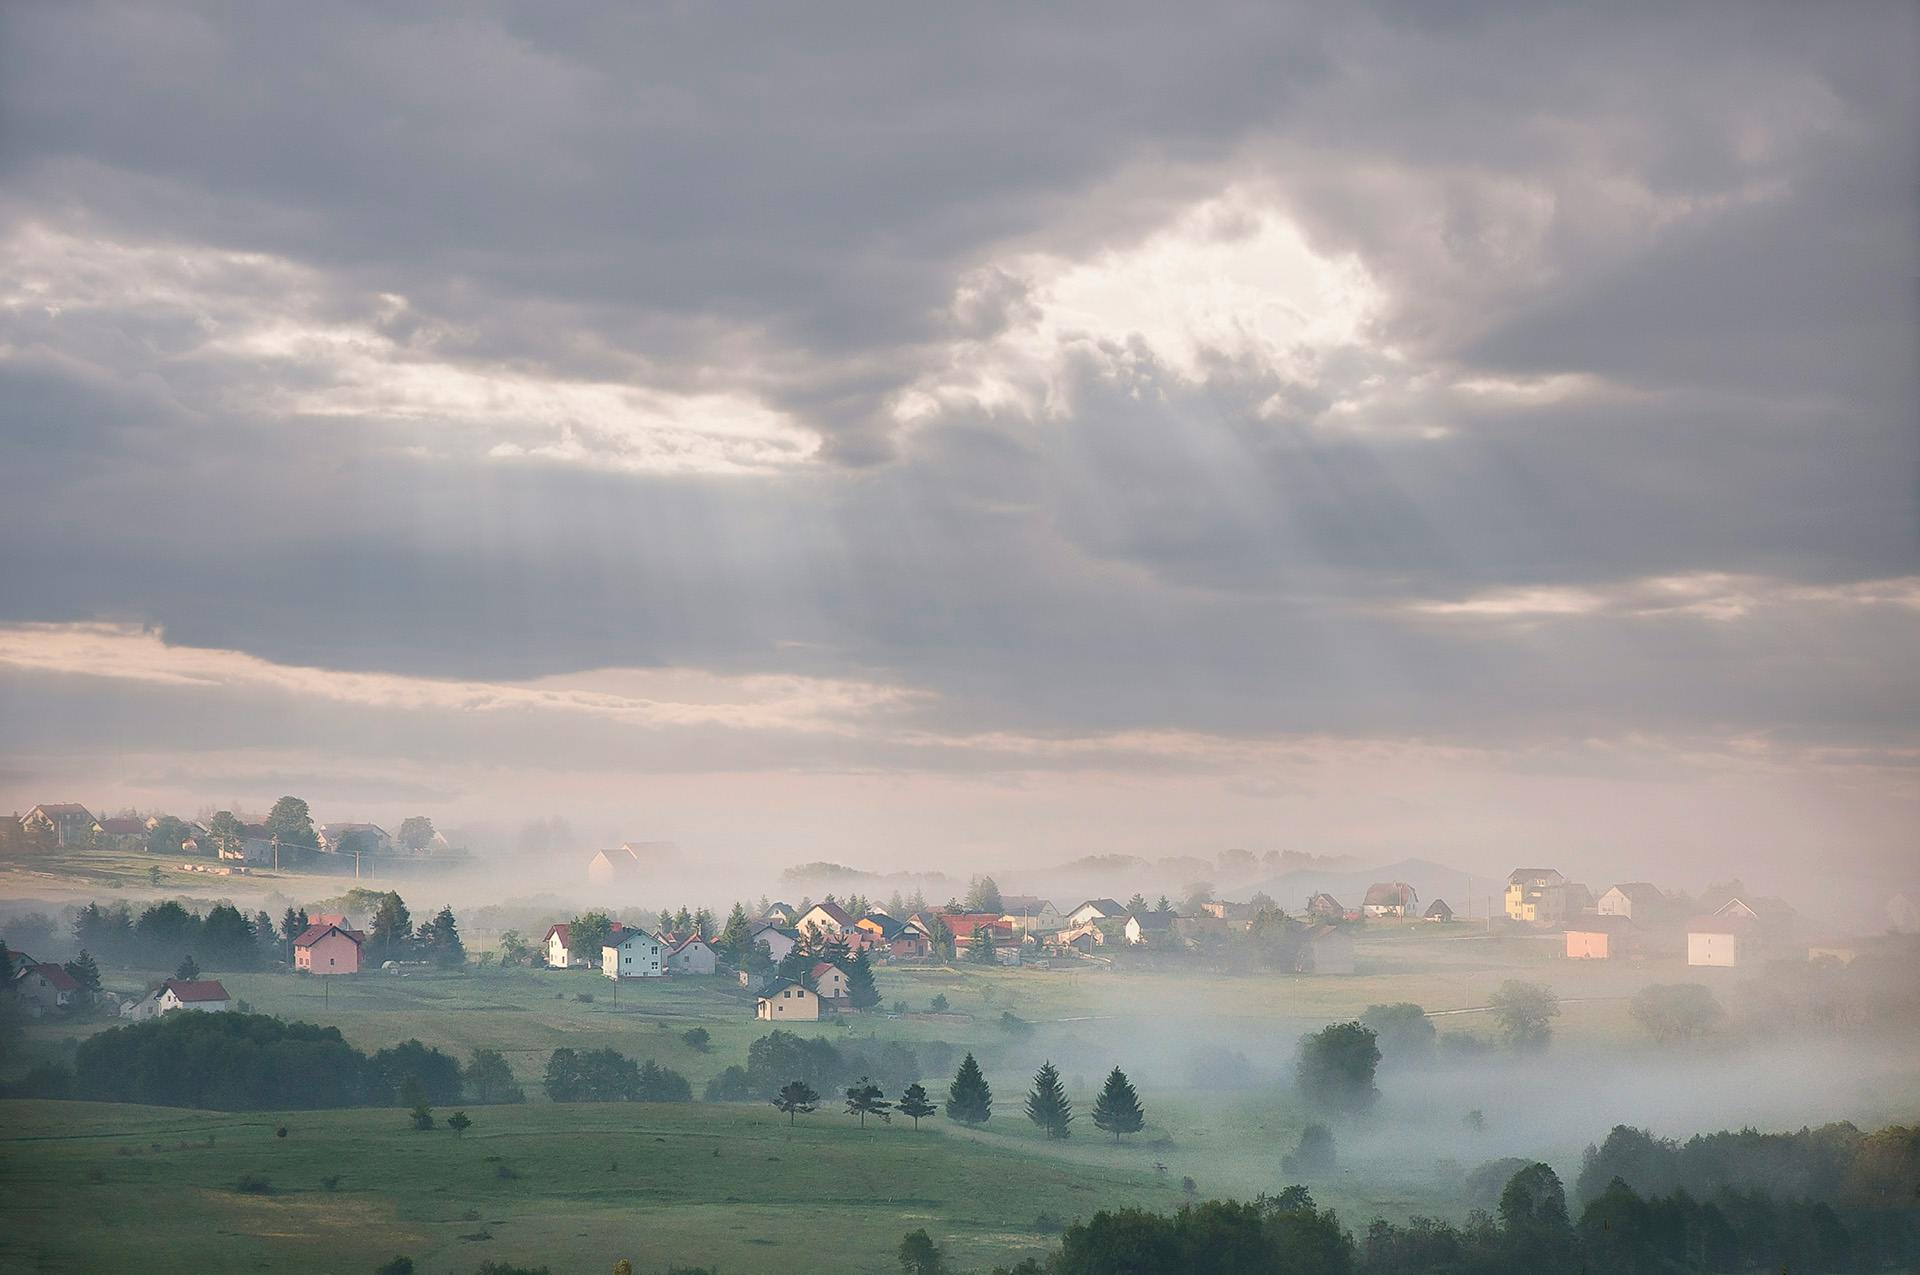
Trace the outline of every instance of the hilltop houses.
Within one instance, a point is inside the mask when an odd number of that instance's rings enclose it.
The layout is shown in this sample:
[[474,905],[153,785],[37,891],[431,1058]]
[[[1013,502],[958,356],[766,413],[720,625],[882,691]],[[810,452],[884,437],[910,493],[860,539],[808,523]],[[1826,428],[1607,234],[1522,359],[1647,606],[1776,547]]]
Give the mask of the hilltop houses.
[[85,807],[76,803],[44,803],[35,806],[19,819],[21,826],[28,831],[51,836],[55,846],[83,845],[87,842],[97,821]]
[[294,968],[316,975],[335,975],[354,974],[360,972],[365,933],[345,927],[343,919],[323,918],[311,925],[293,941]]
[[793,930],[775,922],[764,920],[750,925],[748,942],[750,947],[757,944],[766,946],[772,960],[777,963],[790,954],[800,941],[800,936]]
[[1338,920],[1344,917],[1346,909],[1334,896],[1325,892],[1317,892],[1310,896],[1306,903],[1305,910],[1308,915],[1325,920]]
[[1004,895],[1001,900],[1002,913],[1000,919],[1023,933],[1036,933],[1049,932],[1060,927],[1063,917],[1050,901],[1036,896]]
[[362,822],[339,822],[319,825],[315,830],[320,851],[327,853],[350,852],[357,845],[362,854],[391,855],[393,848],[392,838],[384,829],[374,824]]
[[630,845],[624,844],[615,848],[596,850],[588,861],[586,872],[589,881],[597,885],[602,885],[637,876],[641,866],[638,855]]
[[149,831],[144,821],[133,817],[110,817],[95,821],[91,830],[97,844],[105,847],[122,850],[143,850],[147,848]]
[[542,940],[542,948],[545,954],[545,962],[549,968],[564,969],[587,965],[587,961],[571,949],[571,923],[561,922],[551,925]]
[[1124,926],[1124,934],[1127,943],[1135,946],[1168,947],[1172,940],[1178,915],[1171,911],[1149,911],[1129,915]]
[[1633,941],[1634,927],[1629,918],[1616,915],[1592,915],[1568,924],[1564,938],[1566,958],[1579,960],[1602,959],[1617,959],[1627,954]]

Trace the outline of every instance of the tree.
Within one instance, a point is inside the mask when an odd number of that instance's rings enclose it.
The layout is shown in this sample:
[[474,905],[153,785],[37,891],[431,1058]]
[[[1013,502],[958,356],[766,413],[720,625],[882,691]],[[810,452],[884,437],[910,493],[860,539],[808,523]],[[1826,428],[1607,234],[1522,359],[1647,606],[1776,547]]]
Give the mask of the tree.
[[949,1271],[942,1252],[923,1227],[905,1235],[898,1250],[898,1259],[903,1275],[948,1275]]
[[534,950],[516,929],[507,929],[501,933],[499,943],[501,964],[519,966],[531,963],[534,955]]
[[863,1074],[856,1083],[845,1090],[847,1113],[858,1115],[862,1129],[866,1118],[869,1114],[879,1117],[883,1122],[890,1122],[892,1103],[884,1098],[884,1091]]
[[182,852],[183,844],[192,833],[184,821],[170,815],[158,817],[148,834],[148,849],[150,853],[166,856],[175,856]]
[[1568,1213],[1564,1189],[1556,1173],[1545,1163],[1533,1163],[1515,1173],[1503,1191],[1497,1208],[1511,1254],[1531,1270],[1566,1270],[1575,1239]]
[[751,924],[743,905],[736,901],[714,945],[716,949],[727,962],[737,968],[744,966],[747,958]]
[[581,953],[585,953],[590,961],[597,962],[602,948],[608,944],[612,928],[611,918],[603,911],[595,910],[576,916],[569,925],[569,944],[571,959],[577,959]]
[[175,978],[184,981],[190,981],[198,979],[201,971],[199,966],[191,954],[187,954],[175,969]]
[[457,1110],[447,1121],[448,1126],[455,1132],[456,1138],[460,1137],[473,1123],[463,1110]]
[[640,1066],[631,1096],[636,1101],[661,1103],[670,1102],[692,1102],[691,1086],[685,1076],[678,1072],[659,1065],[654,1059],[648,1059]]
[[444,906],[421,930],[420,939],[436,963],[444,967],[457,967],[465,962],[464,946],[458,932],[456,919],[450,904]]
[[510,1065],[502,1053],[497,1050],[477,1048],[473,1051],[469,1062],[462,1072],[463,1088],[470,1101],[485,1104],[522,1102],[525,1097],[524,1092],[515,1080]]
[[952,930],[940,914],[936,913],[927,918],[930,932],[929,943],[930,954],[937,960],[944,962],[952,962],[955,956],[956,945]]
[[1030,1120],[1042,1128],[1049,1139],[1064,1139],[1070,1137],[1070,1124],[1073,1118],[1071,1103],[1066,1094],[1058,1071],[1048,1059],[1035,1075],[1033,1087],[1026,1100],[1025,1109]]
[[986,1123],[991,1117],[992,1091],[973,1055],[970,1051],[965,1056],[951,1085],[945,1109],[948,1117],[971,1126]]
[[[83,948],[75,960],[67,963],[64,967],[66,971],[79,985],[86,998],[90,1000],[101,991],[101,979],[97,963],[88,951]],[[0,963],[0,974],[5,972],[4,963]]]
[[1510,1045],[1517,1050],[1537,1050],[1545,1047],[1551,1039],[1551,1020],[1560,1014],[1559,999],[1549,986],[1509,979],[1489,999],[1490,1007]]
[[275,802],[265,822],[267,835],[285,846],[316,848],[318,843],[308,805],[304,800],[291,796],[283,796]]
[[1143,894],[1136,892],[1130,899],[1126,905],[1128,914],[1138,916],[1148,911],[1148,904]]
[[967,958],[970,963],[992,966],[997,965],[994,934],[990,924],[981,924],[974,929],[972,939]]
[[1296,1061],[1296,1078],[1299,1088],[1313,1104],[1329,1106],[1342,1113],[1359,1113],[1370,1109],[1379,1095],[1373,1081],[1380,1056],[1374,1032],[1357,1022],[1330,1025],[1301,1039]]
[[945,1013],[949,1007],[948,998],[942,993],[936,993],[929,1002],[930,1011],[934,1013]]
[[1282,1157],[1282,1171],[1292,1174],[1330,1174],[1336,1166],[1335,1146],[1332,1132],[1326,1125],[1315,1122],[1304,1127],[1294,1151]]
[[1705,1034],[1721,1020],[1725,1011],[1707,986],[1697,984],[1653,985],[1641,990],[1630,1003],[1630,1015],[1657,1041],[1666,1045],[1687,1043]]
[[711,1035],[708,1029],[704,1027],[694,1027],[683,1033],[682,1038],[687,1045],[698,1052],[705,1053],[710,1050]]
[[1144,1113],[1134,1089],[1125,1074],[1116,1066],[1109,1075],[1094,1107],[1093,1118],[1097,1128],[1114,1134],[1117,1144],[1121,1135],[1138,1132],[1144,1126]]
[[991,913],[997,916],[1004,913],[1005,907],[1001,892],[991,876],[982,875],[971,878],[966,899],[966,911],[973,913]]
[[1359,1019],[1360,1023],[1375,1033],[1382,1058],[1388,1065],[1405,1065],[1423,1062],[1432,1057],[1436,1036],[1435,1028],[1419,1005],[1410,1003],[1394,1003],[1369,1006]]
[[378,948],[383,959],[390,958],[397,944],[403,947],[413,936],[410,913],[398,892],[389,891],[381,895],[370,929],[370,939]]
[[843,967],[847,976],[847,988],[850,1006],[857,1010],[870,1009],[880,1004],[881,996],[876,987],[870,962],[864,948]]
[[917,1131],[919,1120],[935,1114],[937,1109],[929,1099],[925,1088],[917,1081],[906,1087],[897,1103],[897,1109],[913,1121],[914,1127]]
[[278,928],[290,954],[292,944],[311,924],[308,914],[305,910],[289,906],[284,913]]
[[215,813],[211,818],[208,825],[210,837],[214,842],[217,849],[232,849],[238,846],[245,838],[244,826],[231,810],[222,810]]
[[403,849],[413,853],[425,852],[433,843],[435,836],[435,830],[430,816],[417,815],[405,818],[398,829],[398,840]]
[[790,1127],[798,1114],[811,1114],[816,1110],[820,1094],[803,1081],[795,1080],[783,1086],[773,1099],[773,1106],[789,1115]]
[[431,1130],[434,1121],[424,1087],[417,1076],[409,1075],[404,1079],[400,1092],[402,1104],[409,1108],[411,1125],[417,1131]]

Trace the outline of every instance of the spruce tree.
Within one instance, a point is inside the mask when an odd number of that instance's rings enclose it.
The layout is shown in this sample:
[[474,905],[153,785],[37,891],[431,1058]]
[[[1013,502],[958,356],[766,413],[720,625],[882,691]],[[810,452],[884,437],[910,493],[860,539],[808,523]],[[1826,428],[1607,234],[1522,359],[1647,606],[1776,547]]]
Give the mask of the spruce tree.
[[1034,1076],[1034,1085],[1026,1100],[1026,1113],[1032,1122],[1042,1127],[1049,1139],[1070,1137],[1070,1123],[1073,1118],[1071,1103],[1066,1094],[1058,1072],[1049,1059]]
[[973,963],[991,966],[997,964],[994,936],[990,925],[982,924],[973,931],[973,940],[968,952],[968,960]]
[[950,1088],[946,1109],[946,1116],[971,1126],[987,1122],[990,1118],[992,1099],[991,1090],[974,1056],[969,1052],[965,1057]]
[[937,1109],[929,1099],[925,1089],[916,1081],[905,1089],[897,1103],[897,1109],[912,1120],[917,1131],[919,1119],[934,1115]]
[[849,1004],[857,1011],[876,1007],[882,999],[874,982],[871,965],[864,948],[843,967],[847,976]]
[[745,964],[748,954],[747,945],[751,923],[742,904],[736,901],[715,945],[726,960],[737,968]]
[[858,1082],[845,1090],[847,1113],[858,1115],[862,1129],[867,1115],[872,1114],[890,1123],[892,1103],[884,1098],[883,1090],[866,1076],[862,1076]]
[[191,954],[187,954],[176,968],[175,975],[176,979],[183,981],[198,980],[201,970]]
[[1107,1079],[1094,1107],[1093,1118],[1097,1128],[1114,1134],[1117,1143],[1122,1135],[1138,1132],[1144,1125],[1144,1114],[1136,1093],[1126,1075],[1116,1066]]
[[90,999],[101,991],[101,980],[97,963],[88,951],[83,948],[75,960],[66,964],[64,969],[80,986],[84,994]]

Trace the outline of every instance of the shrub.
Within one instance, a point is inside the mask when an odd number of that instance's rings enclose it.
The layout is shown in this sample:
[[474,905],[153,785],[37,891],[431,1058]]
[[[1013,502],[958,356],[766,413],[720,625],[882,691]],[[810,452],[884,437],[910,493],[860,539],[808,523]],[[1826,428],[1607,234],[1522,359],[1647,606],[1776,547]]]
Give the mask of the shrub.
[[234,1190],[239,1193],[258,1195],[270,1195],[273,1189],[269,1179],[259,1174],[244,1174],[236,1182]]

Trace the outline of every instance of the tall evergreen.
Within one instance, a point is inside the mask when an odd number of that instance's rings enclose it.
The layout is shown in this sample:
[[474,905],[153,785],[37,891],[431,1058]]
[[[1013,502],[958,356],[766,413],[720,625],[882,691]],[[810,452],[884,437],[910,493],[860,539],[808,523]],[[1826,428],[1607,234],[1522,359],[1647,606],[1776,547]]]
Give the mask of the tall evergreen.
[[920,1119],[933,1115],[937,1109],[929,1099],[925,1089],[920,1083],[916,1082],[909,1085],[903,1092],[896,1105],[898,1110],[913,1121],[916,1130]]
[[464,945],[458,932],[456,919],[450,905],[444,905],[438,914],[421,929],[421,937],[437,962],[444,966],[452,967],[462,965],[465,959]]
[[991,966],[997,964],[994,935],[990,925],[982,924],[974,929],[967,959],[972,963]]
[[88,951],[83,948],[75,960],[65,965],[65,970],[81,987],[83,991],[89,998],[99,993],[101,989],[101,980],[97,963]]
[[984,1123],[991,1117],[992,1092],[974,1056],[970,1051],[964,1058],[950,1087],[946,1110],[947,1117],[972,1126]]
[[841,968],[846,972],[849,1002],[853,1009],[862,1010],[872,1008],[880,1003],[881,998],[874,981],[871,964],[864,948],[863,949]]
[[1033,1088],[1027,1097],[1025,1109],[1030,1120],[1043,1128],[1049,1139],[1070,1137],[1070,1124],[1073,1118],[1071,1103],[1066,1094],[1058,1071],[1048,1059],[1035,1075]]
[[748,953],[747,945],[751,923],[742,904],[736,901],[715,944],[722,957],[737,968],[745,964]]
[[1108,1077],[1094,1107],[1093,1118],[1097,1127],[1104,1131],[1113,1133],[1117,1143],[1122,1135],[1138,1132],[1144,1125],[1144,1113],[1135,1090],[1124,1073],[1116,1066]]

